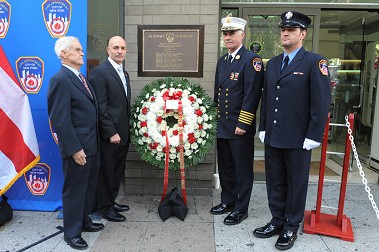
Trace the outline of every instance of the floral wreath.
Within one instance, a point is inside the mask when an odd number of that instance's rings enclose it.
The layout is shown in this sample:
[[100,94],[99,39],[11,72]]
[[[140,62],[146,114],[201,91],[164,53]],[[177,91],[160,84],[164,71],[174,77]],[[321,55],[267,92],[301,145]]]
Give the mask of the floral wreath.
[[[145,86],[133,104],[131,111],[131,124],[132,128],[131,133],[131,141],[143,160],[151,164],[160,168],[164,168],[166,161],[166,150],[168,154],[169,168],[175,170],[180,168],[180,144],[179,135],[182,128],[184,162],[187,167],[195,165],[201,161],[208,152],[209,148],[213,146],[216,133],[216,109],[213,101],[206,93],[200,85],[192,83],[186,79],[181,79],[169,77],[155,80]],[[168,100],[178,101],[182,109],[167,109]],[[179,127],[178,118],[181,117],[183,127]]]

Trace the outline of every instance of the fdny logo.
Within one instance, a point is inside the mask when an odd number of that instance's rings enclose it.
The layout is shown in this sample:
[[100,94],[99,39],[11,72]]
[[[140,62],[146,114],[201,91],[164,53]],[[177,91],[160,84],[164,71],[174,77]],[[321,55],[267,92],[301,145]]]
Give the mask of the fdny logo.
[[257,72],[260,72],[262,68],[262,60],[259,58],[254,58],[252,63],[254,68]]
[[31,169],[24,174],[24,177],[27,185],[30,191],[33,195],[37,195],[40,196],[45,194],[48,188],[50,180],[50,173],[51,169],[47,164],[43,163],[37,163],[36,166]]
[[328,75],[328,64],[326,60],[320,60],[319,64],[319,68],[321,73],[326,76]]
[[59,38],[65,36],[69,28],[71,17],[71,8],[72,10],[71,3],[67,0],[45,0],[42,6],[42,10],[46,26],[51,36],[55,38]]
[[6,3],[8,2],[4,0],[0,0],[0,38],[4,38],[6,35],[9,27],[10,21],[11,11],[11,7],[9,3]]
[[52,126],[50,118],[49,119],[49,125],[52,136],[56,144],[58,144],[58,138],[57,133],[56,135],[54,128],[53,130],[53,126]]
[[38,57],[19,57],[16,62],[16,66],[18,77],[22,86],[26,93],[34,94],[38,93],[42,85],[43,78],[44,72],[44,62]]

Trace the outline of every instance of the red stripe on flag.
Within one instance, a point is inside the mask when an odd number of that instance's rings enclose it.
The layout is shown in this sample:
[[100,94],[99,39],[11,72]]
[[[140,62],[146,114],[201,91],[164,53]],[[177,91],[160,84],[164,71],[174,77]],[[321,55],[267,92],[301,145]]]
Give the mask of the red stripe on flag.
[[21,86],[13,71],[12,67],[9,62],[5,54],[1,45],[0,46],[0,53],[1,65],[0,65],[7,74],[14,82],[14,84],[18,85],[21,89]]
[[0,110],[0,119],[1,123],[0,132],[0,149],[4,154],[6,156],[11,160],[14,165],[17,172],[20,172],[33,161],[36,157],[26,144],[23,139],[22,133],[19,129],[10,119],[4,112],[1,108]]

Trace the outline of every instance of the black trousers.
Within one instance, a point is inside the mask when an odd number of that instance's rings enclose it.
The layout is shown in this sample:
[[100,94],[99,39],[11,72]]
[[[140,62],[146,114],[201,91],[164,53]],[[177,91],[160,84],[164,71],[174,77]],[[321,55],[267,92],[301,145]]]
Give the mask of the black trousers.
[[235,204],[235,210],[243,213],[247,213],[250,200],[254,177],[253,169],[254,149],[254,144],[253,139],[225,139],[217,138],[218,163],[218,167],[220,180],[220,184],[222,189],[221,196],[221,201],[228,204]]
[[265,144],[265,170],[267,191],[270,211],[271,211],[272,217],[271,223],[274,225],[279,226],[283,225],[285,229],[297,232],[300,224],[304,217],[304,213],[308,186],[311,156],[311,152],[304,149],[285,149],[275,148]]
[[115,200],[118,194],[120,187],[121,181],[124,177],[125,163],[129,146],[129,144],[120,146],[118,145],[111,145],[101,146],[101,165],[97,191],[99,212],[104,212],[108,210],[115,204]]
[[64,237],[71,238],[80,235],[83,227],[92,225],[92,221],[89,216],[93,209],[93,206],[95,202],[97,182],[99,173],[100,161],[100,156],[99,153],[93,156],[86,156],[86,165],[81,166],[76,163],[73,158],[69,158],[63,159],[63,168],[64,178],[62,194],[63,215]]

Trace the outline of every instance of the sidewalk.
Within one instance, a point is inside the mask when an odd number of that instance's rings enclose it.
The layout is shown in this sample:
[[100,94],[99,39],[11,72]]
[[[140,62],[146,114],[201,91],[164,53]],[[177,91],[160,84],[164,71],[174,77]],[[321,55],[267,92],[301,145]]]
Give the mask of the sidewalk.
[[[130,209],[126,214],[126,222],[117,223],[101,220],[105,225],[105,229],[97,233],[83,233],[83,237],[91,247],[85,251],[116,251],[188,251],[205,252],[214,251],[218,252],[227,251],[237,252],[250,251],[277,251],[274,246],[277,237],[265,239],[258,239],[251,234],[254,229],[265,224],[270,220],[270,214],[268,209],[264,182],[255,182],[251,199],[248,219],[235,226],[227,226],[222,223],[226,215],[214,216],[209,213],[210,207],[220,202],[220,190],[214,190],[213,197],[188,197],[189,212],[184,222],[173,217],[162,223],[157,211],[160,196],[124,196],[120,202],[129,205]],[[305,234],[300,230],[297,241],[291,251],[321,252],[326,251],[338,252],[355,251],[379,251],[379,222],[372,207],[362,183],[348,183],[344,214],[352,220],[355,242],[344,241],[338,238],[316,235]],[[13,220],[0,228],[0,251],[18,251],[59,231],[56,227],[62,226],[62,220],[56,218],[57,212],[15,211]],[[49,251],[58,252],[74,251],[63,240],[63,232],[25,251],[45,252]],[[330,184],[324,186],[323,201],[322,205],[337,206],[339,195],[339,185]],[[308,194],[306,210],[314,209],[317,195],[317,183],[310,182]],[[379,184],[370,182],[371,192],[379,205]],[[336,214],[335,210],[323,209],[322,212]]]

